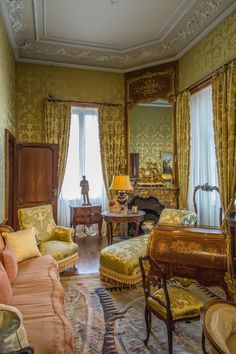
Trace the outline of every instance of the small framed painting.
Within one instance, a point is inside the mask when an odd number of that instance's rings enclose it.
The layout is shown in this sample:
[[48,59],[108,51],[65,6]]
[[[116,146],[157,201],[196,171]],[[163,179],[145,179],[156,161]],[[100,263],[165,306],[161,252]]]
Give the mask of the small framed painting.
[[172,152],[163,152],[163,174],[172,174],[173,172],[172,156]]

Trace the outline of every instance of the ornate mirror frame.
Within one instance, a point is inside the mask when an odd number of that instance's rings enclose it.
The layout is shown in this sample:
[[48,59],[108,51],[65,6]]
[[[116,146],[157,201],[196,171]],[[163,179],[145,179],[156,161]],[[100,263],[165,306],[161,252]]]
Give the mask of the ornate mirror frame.
[[127,172],[129,175],[130,167],[130,110],[140,102],[150,102],[159,99],[165,100],[173,104],[173,174],[174,186],[178,185],[177,175],[176,142],[176,112],[175,105],[178,88],[178,83],[177,79],[178,75],[178,65],[177,61],[159,65],[131,72],[125,74],[125,87],[126,117],[126,155],[128,163],[127,166]]

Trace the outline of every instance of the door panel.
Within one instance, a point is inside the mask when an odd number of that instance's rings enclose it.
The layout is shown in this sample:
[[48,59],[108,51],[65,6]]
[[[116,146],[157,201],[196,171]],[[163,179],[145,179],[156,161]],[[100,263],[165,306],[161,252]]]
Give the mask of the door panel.
[[47,204],[51,204],[53,207],[55,222],[57,219],[57,173],[58,151],[57,145],[51,144],[44,144],[29,143],[25,144],[18,144],[16,147],[16,181],[15,192],[16,190],[15,199],[15,227],[18,226],[17,212],[19,208],[30,207]]
[[7,225],[13,226],[14,214],[14,183],[15,175],[14,177],[15,169],[15,149],[16,141],[15,137],[11,132],[6,129],[5,130],[5,219],[3,222],[9,224]]

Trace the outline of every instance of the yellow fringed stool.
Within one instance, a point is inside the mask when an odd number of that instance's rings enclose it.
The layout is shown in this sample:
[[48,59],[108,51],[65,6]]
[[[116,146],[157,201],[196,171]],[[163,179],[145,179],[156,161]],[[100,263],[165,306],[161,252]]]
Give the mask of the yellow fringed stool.
[[108,246],[101,251],[100,256],[100,278],[104,281],[108,281],[117,285],[128,286],[137,285],[135,284],[141,283],[141,274],[138,260],[140,256],[144,255],[146,251],[149,235],[144,235],[121,242]]

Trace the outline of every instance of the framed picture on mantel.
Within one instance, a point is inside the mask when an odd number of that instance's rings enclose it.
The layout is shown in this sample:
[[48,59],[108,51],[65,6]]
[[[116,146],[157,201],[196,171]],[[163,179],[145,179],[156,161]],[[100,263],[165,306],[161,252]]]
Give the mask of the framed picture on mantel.
[[162,156],[163,164],[163,174],[172,174],[173,172],[172,154],[172,153],[173,152],[163,152],[163,158]]

